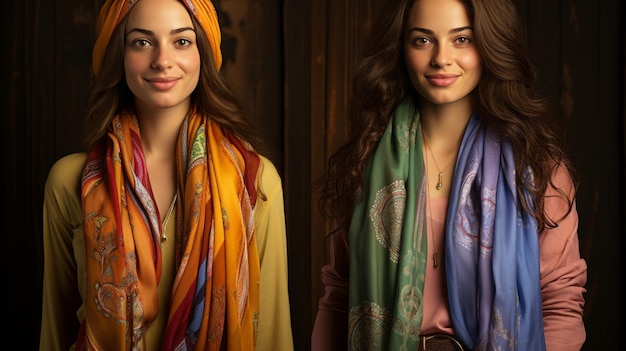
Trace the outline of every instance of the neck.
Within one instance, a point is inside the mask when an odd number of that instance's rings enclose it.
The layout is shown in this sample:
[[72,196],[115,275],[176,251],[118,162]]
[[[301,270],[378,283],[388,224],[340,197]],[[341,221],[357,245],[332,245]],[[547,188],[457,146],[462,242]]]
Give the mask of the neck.
[[473,110],[471,100],[469,97],[455,103],[445,104],[433,104],[424,100],[420,101],[420,119],[423,136],[428,139],[429,144],[433,149],[433,151],[446,150],[450,151],[458,147],[471,117]]
[[430,197],[449,197],[457,157],[464,133],[472,113],[471,104],[460,102],[454,104],[438,105],[420,103],[420,119],[423,141],[423,155],[425,162]]
[[137,109],[137,117],[141,133],[142,147],[146,157],[156,157],[157,159],[170,158],[175,154],[176,146],[181,127],[188,113],[188,107],[185,109],[176,108],[168,109]]

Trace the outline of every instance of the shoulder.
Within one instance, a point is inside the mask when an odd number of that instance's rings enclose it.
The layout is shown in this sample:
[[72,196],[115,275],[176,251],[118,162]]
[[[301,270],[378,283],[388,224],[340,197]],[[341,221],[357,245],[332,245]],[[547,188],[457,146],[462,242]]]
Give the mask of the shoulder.
[[550,181],[546,189],[545,196],[547,197],[551,197],[555,196],[560,197],[564,197],[564,194],[567,198],[572,199],[575,195],[576,189],[575,184],[573,178],[568,169],[565,165],[560,164],[558,165],[554,165],[550,175]]
[[282,180],[274,164],[267,158],[264,156],[260,155],[260,164],[258,173],[257,178],[257,188],[260,194],[260,198],[265,198],[263,197],[271,198],[275,197],[278,193],[282,193]]
[[563,165],[556,165],[552,171],[551,176],[551,180],[548,184],[545,192],[544,201],[545,211],[549,218],[557,222],[559,222],[569,216],[576,216],[575,202],[576,188],[574,181],[567,167]]
[[53,175],[57,175],[59,173],[66,173],[69,171],[79,171],[81,173],[87,159],[87,153],[82,152],[80,153],[74,153],[66,155],[62,157],[55,161],[50,170],[49,177]]
[[46,193],[53,192],[58,196],[60,194],[76,194],[78,197],[80,190],[80,184],[83,170],[87,157],[87,153],[73,153],[65,156],[57,160],[50,168],[46,182]]
[[573,179],[572,175],[566,166],[562,164],[559,164],[554,166],[551,176],[552,183],[554,188],[561,189],[569,195],[573,195],[575,188]]

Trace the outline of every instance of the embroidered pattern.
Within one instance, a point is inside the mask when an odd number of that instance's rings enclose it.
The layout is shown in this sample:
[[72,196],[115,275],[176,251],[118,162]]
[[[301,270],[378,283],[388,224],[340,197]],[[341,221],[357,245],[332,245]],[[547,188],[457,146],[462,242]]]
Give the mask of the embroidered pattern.
[[395,263],[398,263],[402,231],[402,221],[406,198],[406,189],[403,181],[398,180],[377,191],[375,201],[370,211],[370,215],[376,234],[376,238],[381,245],[388,251],[390,259]]
[[361,305],[352,307],[350,310],[349,332],[351,349],[356,350],[382,350],[387,343],[387,337],[392,324],[391,319],[392,314],[388,311],[377,304],[373,302],[363,302]]

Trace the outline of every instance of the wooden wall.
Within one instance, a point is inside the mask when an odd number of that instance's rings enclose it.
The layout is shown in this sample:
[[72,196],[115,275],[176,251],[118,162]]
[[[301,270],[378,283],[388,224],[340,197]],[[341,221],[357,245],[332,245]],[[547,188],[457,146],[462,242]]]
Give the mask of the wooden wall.
[[625,46],[624,1],[563,1],[525,1],[521,7],[528,23],[530,41],[546,94],[559,104],[569,140],[580,174],[581,185],[577,203],[580,218],[579,229],[581,253],[588,263],[588,290],[584,315],[588,334],[585,350],[626,349],[626,342],[620,337],[626,330],[624,315],[626,307],[622,300],[626,294],[623,281],[625,264],[623,251],[626,247],[624,236],[626,230],[625,185],[626,177],[624,136],[626,120],[624,98]]
[[[287,220],[292,321],[296,350],[308,350],[310,332],[322,289],[318,271],[325,260],[324,236],[329,228],[317,211],[317,196],[311,184],[320,176],[328,157],[346,137],[345,109],[349,96],[350,78],[372,19],[387,0],[215,0],[223,30],[224,72],[241,98],[254,124],[265,135],[270,155],[283,177]],[[530,42],[545,92],[561,107],[569,139],[580,170],[582,182],[578,199],[581,251],[590,266],[585,320],[588,334],[584,350],[622,349],[626,346],[621,337],[626,330],[623,280],[626,221],[626,181],[625,48],[624,6],[620,0],[593,2],[582,0],[517,0],[521,13],[527,21]],[[5,296],[2,311],[8,335],[29,335],[20,339],[24,349],[36,349],[38,343],[42,263],[41,210],[43,186],[48,169],[56,159],[69,152],[78,151],[86,91],[90,80],[91,45],[94,40],[96,11],[102,0],[25,0],[8,2],[1,16],[5,35],[4,46],[5,88],[2,97],[5,127],[0,129],[4,159],[1,186],[3,205],[3,272]]]

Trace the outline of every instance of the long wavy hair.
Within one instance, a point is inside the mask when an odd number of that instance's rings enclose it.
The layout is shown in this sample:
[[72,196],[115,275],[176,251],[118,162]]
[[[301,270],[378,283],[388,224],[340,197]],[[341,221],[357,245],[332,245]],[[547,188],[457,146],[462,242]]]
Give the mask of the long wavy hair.
[[[127,84],[124,75],[125,30],[128,20],[128,13],[120,22],[116,28],[107,47],[100,74],[94,79],[87,101],[87,113],[83,141],[84,145],[88,150],[105,137],[110,126],[112,119],[123,110],[131,108],[134,103],[134,97]],[[251,128],[247,117],[240,102],[223,76],[217,69],[214,63],[209,41],[199,22],[190,14],[197,37],[196,41],[201,59],[201,67],[198,85],[191,95],[191,104],[197,106],[199,112],[207,116],[213,121],[219,124],[226,132],[230,133],[251,144],[257,152],[263,152],[264,146],[255,128]]]
[[[512,3],[506,0],[462,0],[473,27],[475,40],[483,65],[483,74],[473,96],[479,116],[503,138],[512,144],[515,160],[517,191],[523,207],[537,220],[539,229],[557,226],[558,219],[549,218],[544,211],[544,195],[549,184],[553,186],[551,176],[557,166],[566,167],[574,179],[574,170],[565,152],[563,136],[556,134],[556,112],[547,100],[539,96],[536,86],[536,72],[529,57],[525,30]],[[396,105],[407,96],[415,98],[417,93],[410,81],[404,57],[404,30],[410,9],[414,0],[391,1],[366,38],[363,56],[353,78],[352,91],[348,113],[350,132],[348,140],[329,160],[326,172],[318,181],[322,191],[319,206],[323,215],[335,225],[333,231],[347,231],[353,210],[360,197],[363,181],[363,172],[385,129],[389,118]],[[531,184],[521,177],[527,167],[532,171],[535,183]],[[561,197],[567,200],[571,211],[575,199],[557,188]],[[527,203],[522,193],[530,192],[533,203]]]

